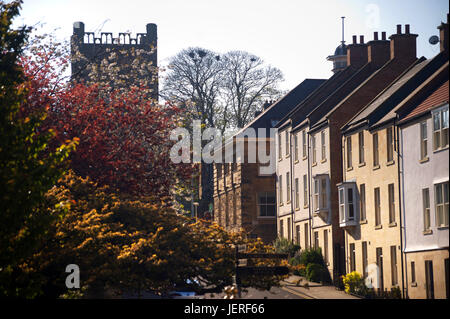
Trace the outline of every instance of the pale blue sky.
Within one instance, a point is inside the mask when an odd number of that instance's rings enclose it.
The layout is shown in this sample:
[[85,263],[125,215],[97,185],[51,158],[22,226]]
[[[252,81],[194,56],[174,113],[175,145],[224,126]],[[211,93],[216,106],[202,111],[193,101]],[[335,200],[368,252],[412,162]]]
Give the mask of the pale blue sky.
[[162,67],[167,64],[168,58],[174,55],[182,49],[192,46],[199,46],[222,53],[232,50],[244,50],[263,58],[265,62],[281,69],[285,77],[285,81],[282,85],[282,89],[291,89],[306,78],[328,78],[331,74],[331,62],[326,61],[326,57],[334,52],[341,39],[341,16],[345,16],[345,40],[350,44],[352,35],[364,35],[367,42],[372,39],[374,31],[386,31],[388,36],[396,31],[396,24],[411,24],[411,33],[417,33],[418,56],[432,57],[439,52],[439,45],[431,46],[428,42],[430,35],[438,35],[437,26],[445,20],[449,8],[446,0],[290,0],[130,0],[126,1],[106,0],[24,0],[22,13],[15,23],[34,24],[38,22],[45,22],[45,30],[59,28],[56,32],[61,39],[68,39],[72,33],[72,23],[79,20],[85,23],[86,31],[99,31],[103,24],[102,31],[115,33],[129,31],[133,34],[144,32],[146,23],[156,23],[158,27],[158,53],[159,63]]

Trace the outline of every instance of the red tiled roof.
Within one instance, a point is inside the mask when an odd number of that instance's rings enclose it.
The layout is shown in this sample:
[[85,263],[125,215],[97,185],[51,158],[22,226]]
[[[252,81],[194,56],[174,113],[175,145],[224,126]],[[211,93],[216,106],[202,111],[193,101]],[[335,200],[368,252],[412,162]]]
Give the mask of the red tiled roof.
[[429,110],[436,106],[437,106],[449,101],[449,79],[433,92],[424,100],[411,111],[403,120],[406,120],[412,118]]

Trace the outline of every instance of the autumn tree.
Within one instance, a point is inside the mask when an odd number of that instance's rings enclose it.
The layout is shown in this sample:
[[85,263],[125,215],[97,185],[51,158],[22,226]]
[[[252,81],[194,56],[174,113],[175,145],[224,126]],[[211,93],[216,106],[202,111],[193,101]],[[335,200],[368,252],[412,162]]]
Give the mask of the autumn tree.
[[42,103],[26,116],[21,112],[21,108],[28,98],[27,79],[24,75],[19,59],[28,36],[30,29],[24,26],[16,30],[11,29],[12,20],[19,14],[21,1],[14,1],[7,3],[0,1],[0,154],[0,296],[21,297],[31,297],[36,295],[38,289],[26,274],[31,271],[25,264],[27,259],[36,251],[44,237],[48,226],[56,216],[54,210],[43,207],[44,195],[62,175],[66,169],[65,160],[76,143],[66,139],[64,144],[59,144],[54,151],[49,151],[49,144],[55,133],[51,130],[47,130],[41,126],[46,114],[46,105]]
[[[80,268],[82,289],[78,296],[93,297],[105,297],[104,292],[109,292],[109,296],[133,292],[139,295],[145,292],[151,292],[163,295],[179,286],[187,287],[199,293],[212,292],[219,292],[227,285],[231,284],[235,266],[234,251],[234,244],[247,244],[249,252],[269,252],[273,249],[260,241],[247,239],[240,233],[232,234],[217,225],[201,221],[194,222],[188,218],[181,216],[168,205],[164,198],[147,197],[140,200],[131,199],[112,192],[105,186],[99,186],[88,178],[80,178],[72,172],[65,176],[46,196],[50,207],[57,203],[68,203],[68,211],[62,218],[56,221],[50,231],[52,239],[35,257],[32,266],[37,268],[47,279],[45,290],[47,296],[58,296],[68,292],[64,282],[65,276],[64,271],[66,264],[77,264]],[[243,285],[265,289],[278,283],[280,276],[268,276],[256,278],[244,278]],[[255,260],[255,265],[260,265],[263,260]]]

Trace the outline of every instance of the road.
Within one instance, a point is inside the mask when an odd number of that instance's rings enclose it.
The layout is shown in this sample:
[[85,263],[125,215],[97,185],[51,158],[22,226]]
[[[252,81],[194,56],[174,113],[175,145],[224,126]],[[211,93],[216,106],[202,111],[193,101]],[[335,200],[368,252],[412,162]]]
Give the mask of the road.
[[[241,293],[242,299],[305,299],[298,295],[290,292],[286,290],[282,287],[273,287],[268,291],[262,291],[252,288],[246,289],[249,291]],[[222,293],[220,294],[214,294],[211,298],[211,294],[207,294],[203,297],[206,299],[223,299],[224,294]]]

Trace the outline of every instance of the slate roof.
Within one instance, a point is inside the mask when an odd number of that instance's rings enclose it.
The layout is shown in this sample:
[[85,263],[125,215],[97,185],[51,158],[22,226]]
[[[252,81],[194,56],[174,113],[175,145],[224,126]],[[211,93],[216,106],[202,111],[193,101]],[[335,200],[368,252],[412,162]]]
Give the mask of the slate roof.
[[[244,131],[247,128],[253,128],[257,130],[259,128],[266,128],[266,136],[269,136],[269,130],[283,117],[293,109],[297,104],[301,102],[316,90],[321,85],[327,80],[324,79],[306,79],[274,103],[257,116],[254,120],[249,123],[243,128],[233,135],[233,137]],[[227,143],[231,141],[231,137],[225,142]]]

